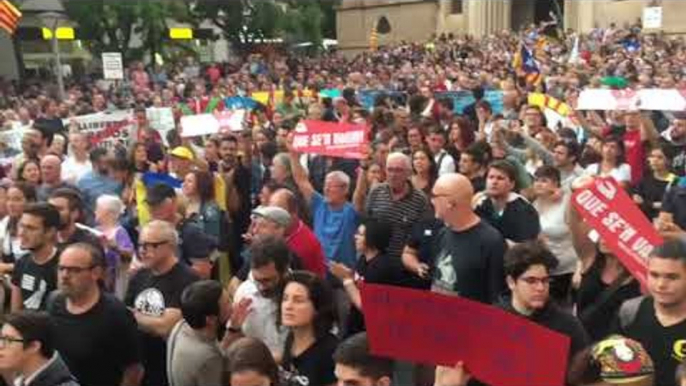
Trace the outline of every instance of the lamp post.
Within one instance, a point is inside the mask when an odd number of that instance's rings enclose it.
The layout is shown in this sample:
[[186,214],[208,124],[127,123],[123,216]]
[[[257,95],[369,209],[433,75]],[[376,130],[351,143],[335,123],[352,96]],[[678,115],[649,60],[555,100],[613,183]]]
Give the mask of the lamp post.
[[52,21],[52,33],[51,40],[54,63],[54,69],[57,81],[58,89],[58,99],[61,103],[65,98],[64,80],[63,78],[61,58],[58,38],[57,37],[57,29],[60,21],[63,17],[63,14],[58,12],[45,12],[40,14],[40,17],[45,20],[47,25],[47,21]]

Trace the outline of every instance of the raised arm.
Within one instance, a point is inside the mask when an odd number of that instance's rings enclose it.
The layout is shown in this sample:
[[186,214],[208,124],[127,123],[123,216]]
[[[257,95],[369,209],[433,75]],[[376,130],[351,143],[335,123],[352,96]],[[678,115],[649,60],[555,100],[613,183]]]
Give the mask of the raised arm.
[[287,140],[287,147],[289,152],[291,167],[293,178],[298,188],[307,202],[309,203],[315,192],[315,190],[311,183],[307,172],[300,163],[300,154],[296,152],[292,145],[293,137],[289,136]]

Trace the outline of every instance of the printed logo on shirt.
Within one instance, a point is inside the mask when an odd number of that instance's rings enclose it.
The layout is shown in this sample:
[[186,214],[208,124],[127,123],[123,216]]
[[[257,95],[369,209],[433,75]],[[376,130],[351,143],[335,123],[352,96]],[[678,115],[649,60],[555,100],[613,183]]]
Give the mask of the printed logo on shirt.
[[165,302],[163,294],[157,288],[148,288],[139,294],[136,298],[134,303],[135,309],[144,314],[151,316],[160,317],[163,315],[165,308]]
[[684,359],[686,359],[686,339],[682,339],[674,342],[673,348],[673,352],[672,354],[673,358],[680,362],[684,362]]
[[438,276],[434,283],[437,291],[439,289],[449,293],[454,293],[457,281],[456,273],[453,264],[453,258],[451,254],[445,251],[441,251],[437,258],[437,262],[436,267]]
[[[31,296],[24,300],[23,304],[25,309],[34,310],[38,310],[42,303],[43,298],[47,292],[47,284],[42,278],[39,283],[38,288]],[[35,283],[35,278],[28,276],[32,279],[31,283]],[[32,288],[24,288],[28,290],[32,290],[35,288],[31,287]],[[24,281],[22,278],[22,285]],[[23,276],[26,277],[27,275]]]
[[24,274],[22,277],[21,284],[21,288],[28,291],[32,291],[34,290],[35,282],[36,278],[32,275]]

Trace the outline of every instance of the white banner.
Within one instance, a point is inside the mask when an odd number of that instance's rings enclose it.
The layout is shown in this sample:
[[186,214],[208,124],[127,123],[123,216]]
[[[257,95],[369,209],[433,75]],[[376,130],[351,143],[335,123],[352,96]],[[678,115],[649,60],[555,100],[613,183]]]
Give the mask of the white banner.
[[124,72],[123,59],[121,53],[115,52],[111,52],[109,53],[102,53],[102,59],[104,79],[112,79],[119,80],[124,78]]
[[218,133],[220,127],[219,122],[215,116],[211,114],[201,114],[197,115],[181,116],[181,126],[182,128],[181,137],[190,137],[199,136]]
[[633,109],[648,110],[671,111],[682,111],[686,110],[686,91],[682,91],[674,89],[645,89],[636,91],[632,90],[590,89],[581,92],[578,101],[576,110],[626,110]]
[[69,118],[62,120],[65,126],[69,125],[73,122],[77,125],[78,131],[88,134],[90,142],[94,146],[102,146],[110,148],[118,144],[128,146],[132,138],[135,138],[136,127],[137,127],[132,110],[121,110],[108,113],[99,113]]
[[175,128],[175,121],[172,108],[166,107],[159,108],[151,107],[146,109],[146,114],[150,127],[158,132],[162,138],[163,143],[167,146],[167,133]]
[[662,7],[647,7],[643,9],[643,19],[642,17],[643,25],[643,29],[662,29]]

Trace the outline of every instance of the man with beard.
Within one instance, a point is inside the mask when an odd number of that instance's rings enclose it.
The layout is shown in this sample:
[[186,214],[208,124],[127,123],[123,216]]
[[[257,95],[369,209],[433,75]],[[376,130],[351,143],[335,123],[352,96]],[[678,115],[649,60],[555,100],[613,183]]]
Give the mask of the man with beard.
[[[167,369],[170,385],[177,386],[197,386],[226,384],[226,364],[218,343],[225,324],[232,312],[229,294],[218,281],[204,280],[193,283],[182,292],[181,303],[181,311],[184,318],[176,324],[167,341]],[[229,332],[235,339],[241,334],[233,334]]]
[[60,188],[52,193],[47,201],[58,210],[60,214],[60,223],[57,236],[58,240],[58,247],[63,248],[75,243],[82,242],[90,244],[101,252],[103,251],[100,241],[94,234],[81,228],[77,227],[77,223],[83,218],[83,203],[79,193],[73,189],[67,188]]
[[90,156],[93,170],[82,177],[77,183],[78,189],[82,192],[85,208],[90,211],[94,211],[96,198],[103,195],[111,195],[120,196],[123,188],[122,185],[111,177],[112,171],[111,165],[113,160],[111,155],[105,148],[96,148],[91,151]]
[[[254,240],[250,248],[250,273],[248,279],[237,288],[234,298],[234,313],[228,327],[228,332],[238,332],[242,331],[244,335],[258,339],[266,344],[275,356],[280,359],[288,331],[277,324],[277,306],[276,297],[279,288],[289,270],[290,258],[290,252],[283,238],[272,236],[262,236]],[[242,312],[238,312],[249,308],[250,310],[244,321],[239,320]]]
[[139,385],[142,377],[142,370],[137,342],[137,329],[136,322],[131,313],[120,300],[102,291],[98,283],[103,277],[105,261],[101,251],[86,243],[78,243],[68,246],[60,255],[58,268],[58,283],[60,291],[48,303],[48,311],[51,317],[55,340],[55,345],[67,365],[82,385]]
[[18,225],[18,235],[22,249],[30,251],[29,255],[23,257],[15,264],[11,282],[11,311],[15,312],[23,309],[36,310],[44,310],[48,294],[57,288],[57,260],[56,235],[60,220],[59,212],[51,205],[44,203],[38,203],[26,206]]
[[[238,141],[236,137],[232,135],[221,137],[219,151],[221,159],[219,163],[219,173],[224,178],[227,192],[227,208],[234,225],[233,230],[233,238],[235,242],[235,248],[230,251],[230,255],[238,257],[240,251],[242,246],[242,238],[239,236],[246,232],[250,223],[250,205],[251,173],[250,169],[245,166],[244,161],[238,154]],[[232,266],[238,266],[240,261],[235,258],[232,262]],[[231,196],[237,196],[235,200],[232,202]]]
[[662,133],[662,142],[667,148],[672,158],[672,163],[670,166],[671,171],[680,176],[684,176],[686,173],[686,113],[680,112],[674,114],[675,118],[670,127]]

